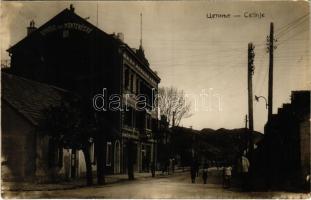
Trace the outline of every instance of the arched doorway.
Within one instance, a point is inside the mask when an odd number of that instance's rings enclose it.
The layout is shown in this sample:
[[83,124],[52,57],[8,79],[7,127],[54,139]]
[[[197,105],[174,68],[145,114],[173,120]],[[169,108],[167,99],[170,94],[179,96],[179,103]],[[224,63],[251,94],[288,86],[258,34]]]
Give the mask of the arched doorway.
[[117,139],[115,142],[114,155],[114,173],[116,174],[120,173],[120,154],[121,150],[120,147],[120,143]]

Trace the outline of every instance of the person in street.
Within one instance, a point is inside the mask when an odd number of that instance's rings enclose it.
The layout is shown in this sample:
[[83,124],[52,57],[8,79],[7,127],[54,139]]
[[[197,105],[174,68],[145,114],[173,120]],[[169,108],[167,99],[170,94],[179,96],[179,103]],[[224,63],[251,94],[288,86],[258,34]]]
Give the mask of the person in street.
[[232,167],[229,165],[225,166],[224,165],[223,171],[224,169],[224,174],[223,178],[224,176],[223,184],[224,188],[230,188],[231,184],[231,183]]
[[151,167],[150,165],[152,177],[155,177],[155,163],[153,162],[151,162]]
[[248,188],[248,175],[250,164],[248,159],[243,154],[241,158],[242,172],[242,184],[243,190],[247,190]]
[[199,177],[199,165],[200,165],[198,160],[195,161],[195,166],[196,176]]
[[169,160],[169,164],[168,168],[170,169],[167,169],[171,171],[171,173],[173,173],[172,167],[173,165],[172,161],[173,163],[173,159],[171,157]]
[[167,171],[167,175],[171,174],[170,173],[169,162],[170,164],[169,158],[167,161],[166,159],[165,170]]
[[305,178],[304,187],[306,193],[309,193],[310,191],[310,174],[307,174]]
[[192,183],[195,183],[196,173],[196,167],[194,162],[191,167],[191,179]]
[[223,165],[222,172],[222,185],[224,189],[225,187],[225,168]]
[[204,184],[208,183],[207,182],[208,170],[208,165],[205,163],[203,166],[203,175],[202,176]]

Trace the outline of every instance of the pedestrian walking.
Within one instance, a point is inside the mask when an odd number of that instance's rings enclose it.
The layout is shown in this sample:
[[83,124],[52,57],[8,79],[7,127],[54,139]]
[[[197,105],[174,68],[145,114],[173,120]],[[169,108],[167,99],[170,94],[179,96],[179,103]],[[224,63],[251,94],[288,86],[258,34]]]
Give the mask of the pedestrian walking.
[[195,171],[197,177],[199,177],[199,167],[200,165],[198,160],[196,160],[195,163],[195,169],[196,173]]
[[155,163],[153,162],[151,162],[151,167],[150,165],[152,177],[155,177]]
[[230,188],[231,186],[231,181],[232,171],[232,167],[229,165],[225,166],[224,167],[224,175],[223,184],[224,188]]
[[165,169],[167,171],[167,175],[171,174],[170,173],[170,169],[169,167],[170,161],[169,160],[170,159],[166,160]]
[[204,164],[203,169],[203,175],[202,176],[204,184],[208,183],[207,182],[208,170],[208,165],[206,164]]
[[196,168],[194,162],[191,167],[191,179],[192,183],[195,183],[196,173]]
[[173,174],[173,168],[172,170],[173,164],[173,159],[171,157],[169,160],[169,167],[168,165],[169,171],[170,169]]
[[306,193],[309,193],[310,191],[310,174],[307,174],[305,178],[304,187]]
[[175,167],[175,159],[173,157],[172,162],[172,172],[174,175]]
[[248,179],[249,179],[248,175],[250,164],[248,159],[243,154],[241,158],[242,172],[242,186],[244,190],[247,190],[249,186],[248,185]]

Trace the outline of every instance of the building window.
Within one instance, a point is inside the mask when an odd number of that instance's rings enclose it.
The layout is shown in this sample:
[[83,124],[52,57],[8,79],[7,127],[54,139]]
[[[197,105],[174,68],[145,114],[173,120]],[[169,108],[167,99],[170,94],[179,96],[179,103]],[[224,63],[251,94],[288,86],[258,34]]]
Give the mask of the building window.
[[151,129],[151,117],[148,115],[146,115],[146,129]]
[[142,111],[135,111],[134,115],[135,113],[135,128],[142,128],[142,122],[143,124],[142,115]]
[[124,75],[125,81],[124,85],[125,89],[128,89],[129,85],[129,69],[125,69],[125,71]]
[[129,126],[127,127],[132,127],[133,125],[132,121],[133,122],[132,118],[133,118],[132,114],[133,110],[130,106],[127,111],[126,109],[123,110],[126,110],[122,113],[124,113],[124,125]]
[[140,83],[139,78],[137,78],[136,81],[136,94],[138,95],[140,92],[140,85],[139,87]]
[[106,166],[111,166],[112,160],[112,146],[111,142],[107,142],[106,153]]
[[130,91],[133,92],[134,90],[134,76],[135,75],[131,74],[130,79]]

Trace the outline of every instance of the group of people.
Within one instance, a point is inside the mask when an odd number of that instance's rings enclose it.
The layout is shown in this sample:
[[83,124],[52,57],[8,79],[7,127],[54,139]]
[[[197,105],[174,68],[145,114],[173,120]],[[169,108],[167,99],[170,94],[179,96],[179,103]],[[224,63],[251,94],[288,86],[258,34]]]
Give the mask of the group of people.
[[[247,158],[243,155],[244,156],[241,156],[237,164],[237,171],[240,175],[241,173],[242,183],[242,188],[245,189],[248,187],[248,179],[249,179],[248,175],[250,164]],[[222,173],[223,177],[223,187],[226,188],[230,188],[231,186],[232,172],[232,167],[230,164],[226,163],[223,167]],[[192,183],[195,183],[195,179],[199,176],[199,164],[197,160],[194,160],[191,166],[191,179]],[[203,183],[205,184],[207,183],[208,173],[208,163],[203,164],[202,175]]]
[[[195,183],[195,178],[199,176],[199,164],[197,160],[193,162],[191,166],[191,179],[192,183]],[[202,176],[204,184],[208,183],[207,182],[208,170],[208,165],[206,162],[203,166],[203,171]]]
[[[242,181],[242,186],[243,190],[247,190],[249,186],[249,170],[250,164],[248,159],[243,154],[238,161],[237,166],[237,173],[241,175]],[[230,188],[231,186],[232,168],[228,163],[227,165],[223,167],[223,187],[226,188]]]
[[[232,167],[230,165],[226,165],[228,166],[223,167],[223,187],[225,188],[229,188],[231,184]],[[199,165],[195,164],[191,167],[191,177],[192,183],[195,183],[195,178],[198,177],[199,171]],[[208,173],[208,167],[209,167],[207,163],[206,162],[203,166],[202,173],[202,177],[204,185],[205,184],[207,183]]]

